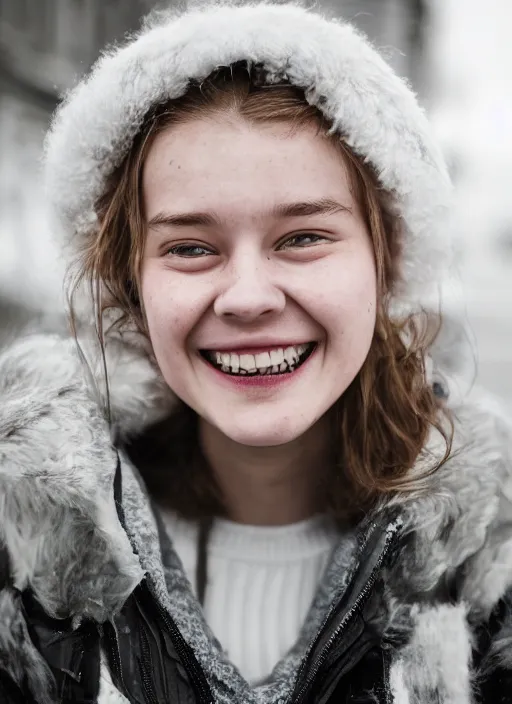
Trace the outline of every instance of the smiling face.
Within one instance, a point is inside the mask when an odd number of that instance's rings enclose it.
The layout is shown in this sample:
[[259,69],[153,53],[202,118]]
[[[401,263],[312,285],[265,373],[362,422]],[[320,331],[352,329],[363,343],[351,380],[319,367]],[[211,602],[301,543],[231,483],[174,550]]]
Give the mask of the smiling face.
[[311,428],[346,390],[362,366],[371,345],[375,325],[376,275],[372,242],[352,191],[340,152],[311,126],[290,135],[288,126],[254,126],[240,120],[197,119],[162,131],[149,149],[143,172],[144,213],[149,226],[141,270],[141,294],[152,346],[162,373],[170,388],[208,424],[237,443],[253,446],[273,446],[293,441]]

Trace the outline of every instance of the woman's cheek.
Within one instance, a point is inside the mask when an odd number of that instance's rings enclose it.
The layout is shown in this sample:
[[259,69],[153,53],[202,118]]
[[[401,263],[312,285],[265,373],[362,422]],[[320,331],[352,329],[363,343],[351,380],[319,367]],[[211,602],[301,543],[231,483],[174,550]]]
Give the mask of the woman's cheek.
[[210,297],[207,291],[195,281],[189,281],[187,276],[179,276],[172,272],[167,272],[167,276],[163,277],[154,276],[146,288],[145,306],[150,335],[154,349],[159,341],[166,346],[166,354],[170,354],[170,348],[177,355],[187,347],[187,341],[204,315],[208,308]]

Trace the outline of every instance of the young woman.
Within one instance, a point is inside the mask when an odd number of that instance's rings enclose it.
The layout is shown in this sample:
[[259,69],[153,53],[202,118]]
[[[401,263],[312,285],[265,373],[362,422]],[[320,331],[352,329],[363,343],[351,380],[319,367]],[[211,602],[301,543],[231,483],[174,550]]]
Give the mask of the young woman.
[[[512,517],[508,422],[475,391],[467,398],[452,394],[431,356],[438,321],[421,310],[449,257],[447,214],[451,189],[445,167],[411,92],[354,28],[297,6],[265,4],[236,7],[230,3],[160,17],[124,46],[108,52],[59,108],[48,137],[46,155],[48,190],[73,256],[69,301],[74,337],[34,336],[18,341],[0,357],[0,530],[2,563],[0,591],[0,685],[3,702],[315,704],[435,704],[505,703],[512,697]],[[91,303],[97,336],[90,333]]]

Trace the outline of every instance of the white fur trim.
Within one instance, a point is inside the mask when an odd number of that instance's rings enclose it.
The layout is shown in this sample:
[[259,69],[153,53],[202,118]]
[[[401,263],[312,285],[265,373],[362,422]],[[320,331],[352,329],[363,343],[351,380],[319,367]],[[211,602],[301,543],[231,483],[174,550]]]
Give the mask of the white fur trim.
[[41,335],[23,339],[0,354],[0,395],[2,399],[0,418],[0,541],[8,551],[13,582],[20,591],[30,586],[37,600],[49,615],[57,618],[64,612],[75,617],[87,617],[102,622],[120,608],[145,574],[119,521],[112,490],[113,478],[117,464],[117,455],[112,445],[108,426],[98,404],[85,383],[80,360],[73,340]]
[[98,704],[128,704],[128,700],[124,696],[114,685],[109,670],[104,652],[102,650],[101,654],[100,677],[100,689],[98,699]]
[[401,651],[399,660],[391,668],[391,684],[395,704],[472,704],[470,667],[472,638],[466,617],[467,611],[463,604],[457,605],[440,605],[436,607],[428,607],[417,611],[411,641]]
[[77,245],[97,231],[94,203],[101,194],[107,177],[125,156],[149,108],[158,102],[184,94],[189,78],[204,79],[217,67],[245,59],[264,65],[275,81],[284,78],[305,89],[309,101],[320,108],[355,151],[374,165],[385,188],[395,192],[407,230],[403,262],[405,285],[398,292],[401,303],[422,299],[440,276],[440,269],[448,262],[446,210],[450,200],[451,188],[444,161],[431,136],[428,123],[411,90],[352,26],[337,20],[332,21],[293,4],[277,5],[262,3],[236,7],[220,4],[178,15],[170,14],[121,49],[110,51],[99,60],[92,73],[73,90],[58,111],[46,141],[46,181],[49,196],[69,238]]
[[410,704],[410,700],[404,681],[403,664],[402,660],[398,660],[397,662],[393,663],[390,669],[390,687],[393,698],[393,704]]

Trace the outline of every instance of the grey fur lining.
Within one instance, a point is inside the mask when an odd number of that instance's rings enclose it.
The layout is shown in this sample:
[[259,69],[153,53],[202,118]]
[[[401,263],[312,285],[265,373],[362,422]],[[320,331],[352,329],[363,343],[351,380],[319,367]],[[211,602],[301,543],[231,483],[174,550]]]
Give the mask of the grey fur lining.
[[137,472],[126,457],[122,456],[123,506],[128,534],[135,549],[138,553],[141,565],[146,572],[153,590],[160,603],[169,613],[175,621],[183,635],[193,649],[198,660],[205,672],[216,701],[222,704],[253,704],[255,700],[248,684],[228,659],[224,656],[221,647],[204,619],[199,603],[195,598],[179,558],[170,544],[161,546],[158,525],[149,498],[145,493]]

